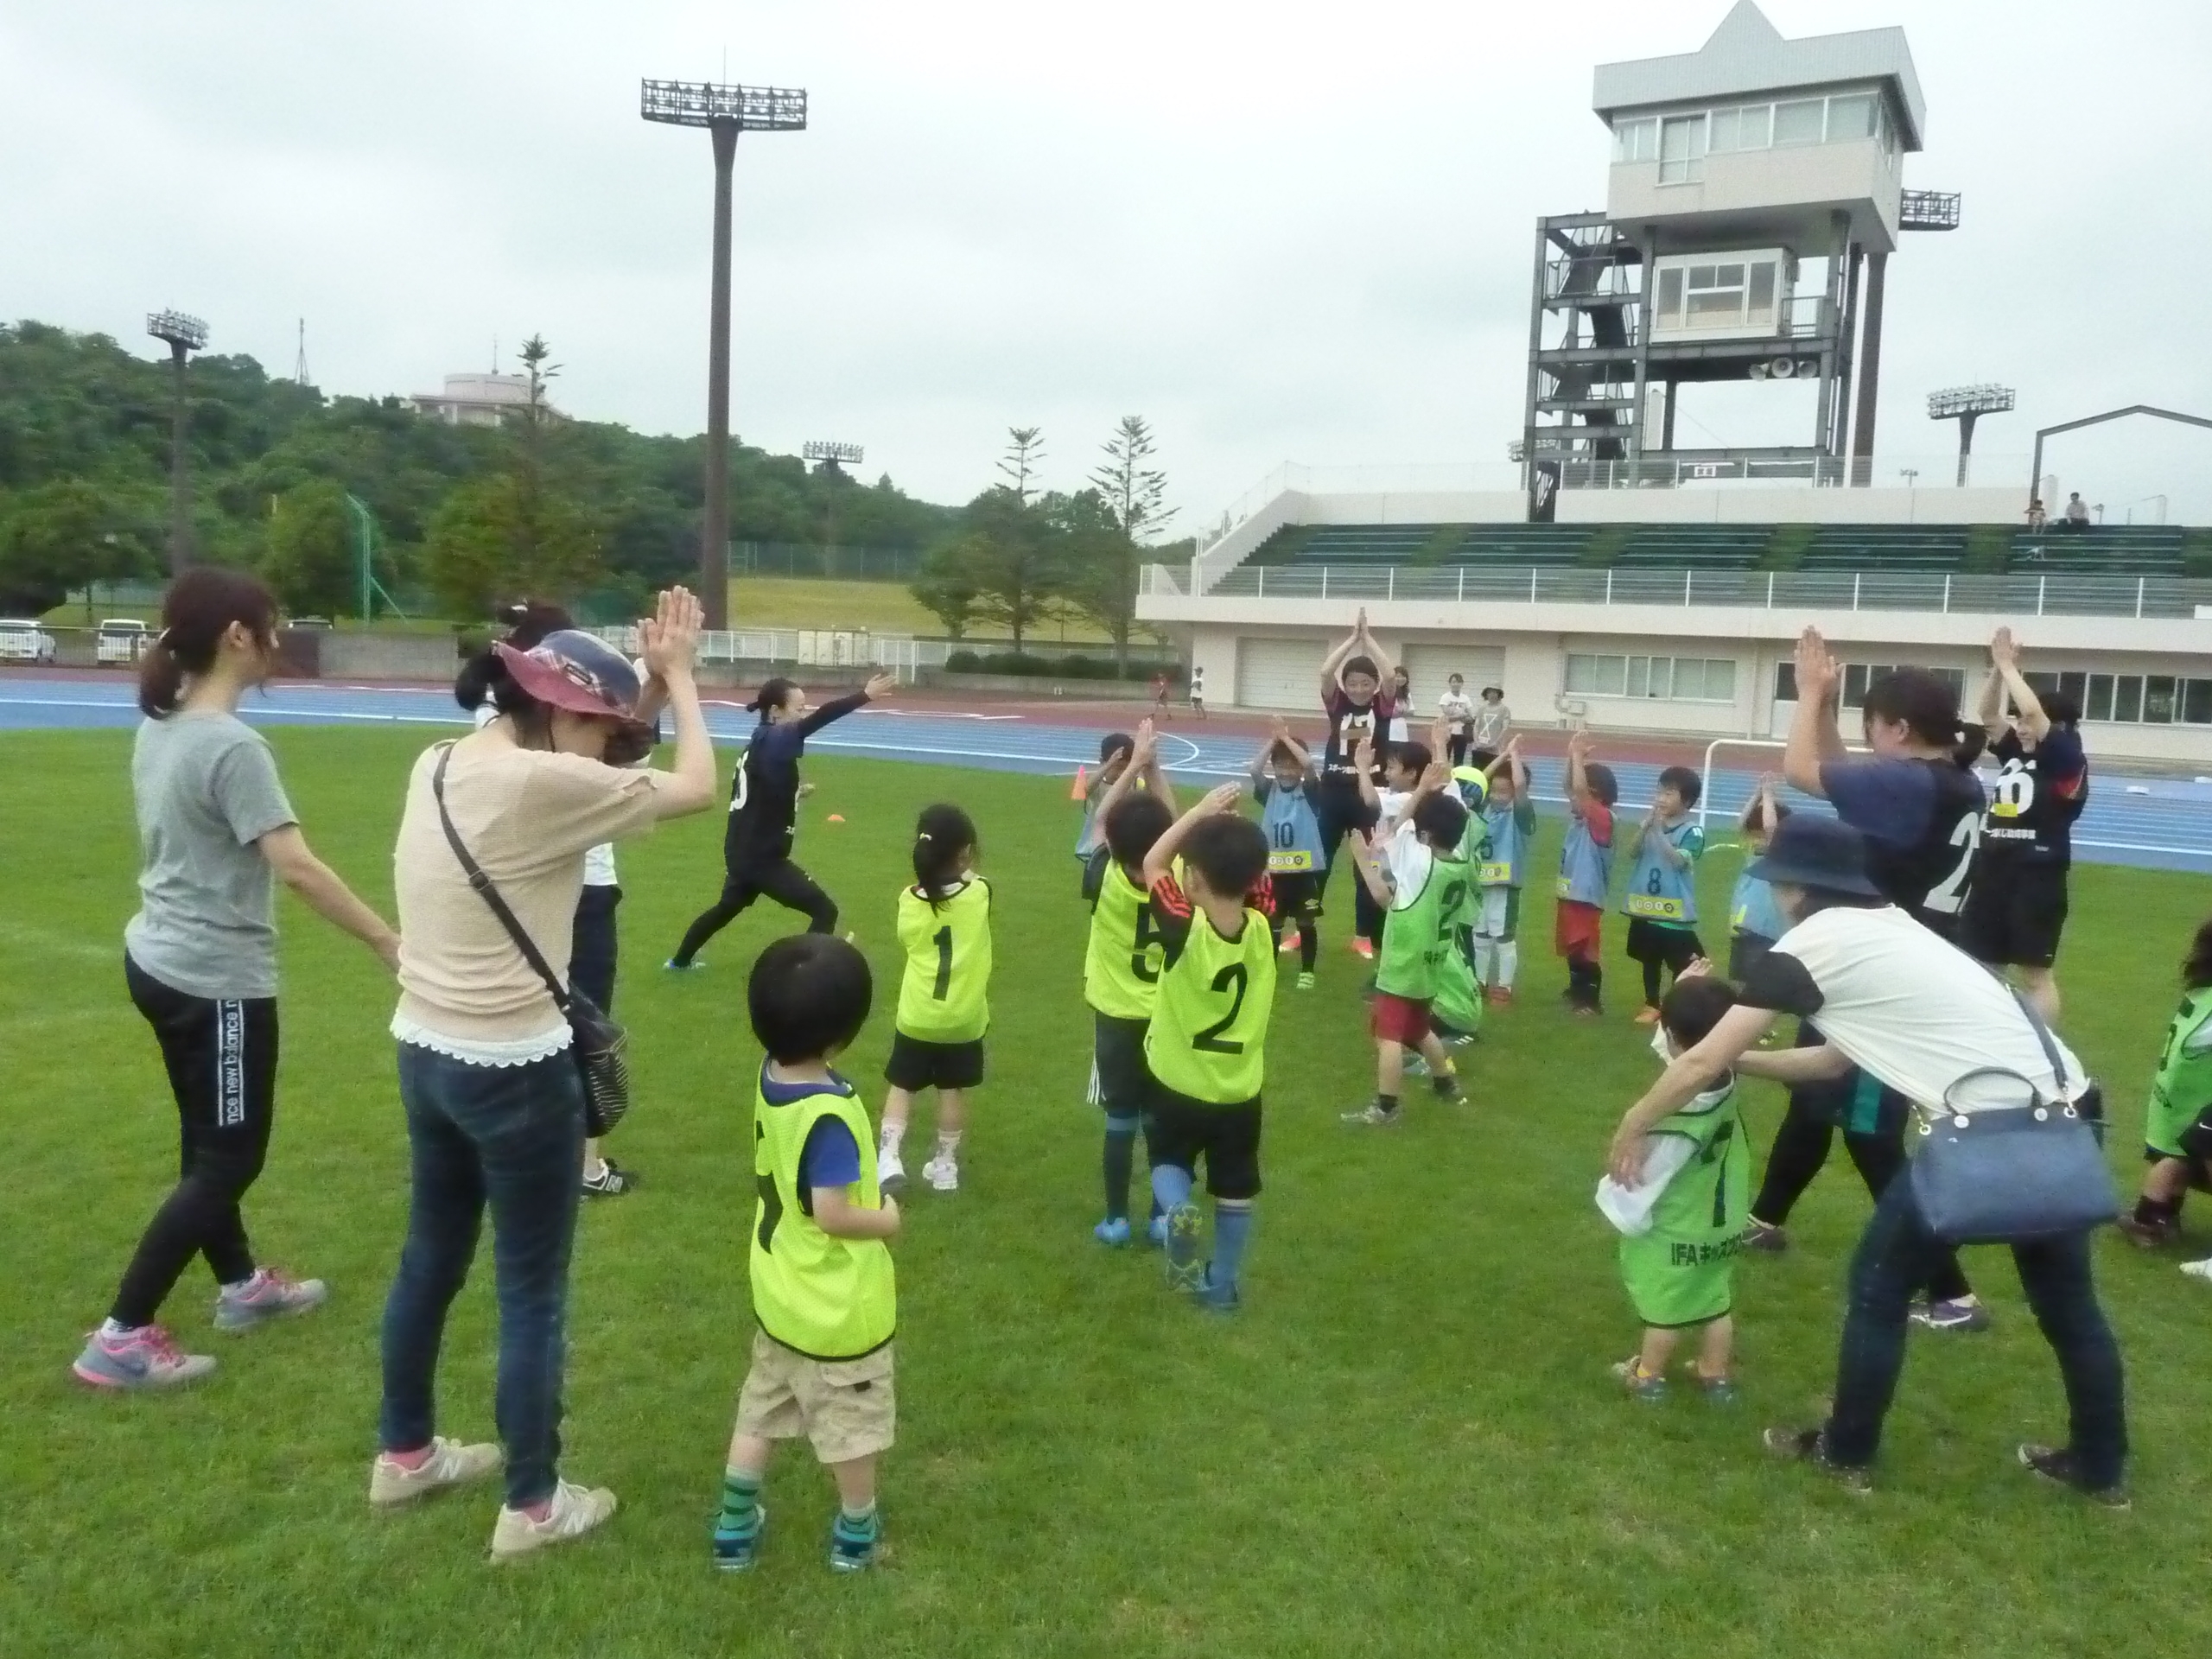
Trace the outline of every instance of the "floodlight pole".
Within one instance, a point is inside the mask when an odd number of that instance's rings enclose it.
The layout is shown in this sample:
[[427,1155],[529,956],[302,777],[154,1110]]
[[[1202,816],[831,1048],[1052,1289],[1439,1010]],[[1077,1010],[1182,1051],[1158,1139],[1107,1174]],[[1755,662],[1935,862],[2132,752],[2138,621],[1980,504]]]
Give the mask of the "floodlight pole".
[[700,594],[708,627],[718,630],[728,626],[728,487],[731,315],[732,195],[734,150],[741,130],[798,130],[806,126],[806,93],[802,90],[718,84],[645,80],[641,83],[640,114],[648,121],[709,129],[712,142],[715,172],[710,309],[708,429],[699,570]]
[[206,345],[207,326],[199,319],[170,309],[148,315],[147,333],[170,346],[173,366],[173,393],[169,560],[172,575],[181,574],[192,563],[188,461],[188,397],[187,372],[188,353]]

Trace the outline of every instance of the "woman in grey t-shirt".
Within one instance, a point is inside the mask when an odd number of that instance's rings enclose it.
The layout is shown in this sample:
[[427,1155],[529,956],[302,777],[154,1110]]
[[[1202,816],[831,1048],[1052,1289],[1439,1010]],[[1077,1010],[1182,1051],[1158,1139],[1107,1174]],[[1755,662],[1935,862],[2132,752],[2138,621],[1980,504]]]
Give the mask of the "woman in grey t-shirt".
[[133,1001],[156,1034],[180,1116],[182,1174],[146,1228],[104,1324],[90,1336],[72,1370],[89,1385],[118,1390],[171,1387],[211,1372],[213,1358],[181,1353],[155,1317],[194,1257],[204,1254],[218,1281],[216,1328],[236,1332],[319,1306],[327,1294],[320,1281],[296,1281],[255,1262],[240,1216],[240,1198],[260,1173],[272,1127],[277,1034],[274,885],[278,877],[313,908],[396,965],[397,936],[308,850],[264,741],[235,716],[240,697],[274,671],[276,604],[259,582],[238,573],[202,566],[178,577],[163,599],[163,631],[142,659],[139,704],[145,715],[133,746],[132,779],[142,850],[141,907],[125,928],[125,975]]

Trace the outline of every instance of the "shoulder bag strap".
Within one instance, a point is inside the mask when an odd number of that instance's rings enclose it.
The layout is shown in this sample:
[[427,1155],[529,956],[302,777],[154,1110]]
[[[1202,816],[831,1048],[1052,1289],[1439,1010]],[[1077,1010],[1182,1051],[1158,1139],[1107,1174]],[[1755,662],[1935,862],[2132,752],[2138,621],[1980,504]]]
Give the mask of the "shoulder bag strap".
[[2035,1034],[2050,1066],[2061,1103],[2066,1103],[2069,1074],[2047,1024],[2028,1002],[2018,988],[2007,982],[2007,988]]
[[471,887],[484,900],[531,966],[545,984],[563,1017],[570,1013],[571,1000],[567,990],[483,869],[473,857],[460,836],[446,804],[444,782],[453,746],[445,744],[434,772],[433,790],[444,834]]

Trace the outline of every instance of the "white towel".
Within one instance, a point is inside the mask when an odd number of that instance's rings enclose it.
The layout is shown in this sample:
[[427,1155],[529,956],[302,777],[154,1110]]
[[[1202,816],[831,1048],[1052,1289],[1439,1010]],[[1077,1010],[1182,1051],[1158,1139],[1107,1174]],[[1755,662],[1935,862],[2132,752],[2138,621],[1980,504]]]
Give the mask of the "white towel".
[[1652,1230],[1651,1211],[1669,1182],[1690,1160],[1696,1147],[1688,1136],[1671,1135],[1647,1138],[1647,1151],[1640,1181],[1633,1185],[1623,1185],[1608,1174],[1597,1184],[1596,1202],[1603,1215],[1619,1232],[1630,1236],[1640,1236]]

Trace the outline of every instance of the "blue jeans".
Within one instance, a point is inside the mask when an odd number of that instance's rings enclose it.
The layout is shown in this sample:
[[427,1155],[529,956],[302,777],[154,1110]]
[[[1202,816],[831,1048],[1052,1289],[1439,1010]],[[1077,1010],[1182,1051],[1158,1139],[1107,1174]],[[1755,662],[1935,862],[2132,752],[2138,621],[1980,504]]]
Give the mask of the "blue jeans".
[[584,1100],[575,1062],[565,1051],[529,1065],[501,1067],[471,1065],[402,1043],[397,1065],[412,1152],[411,1198],[407,1237],[383,1317],[379,1444],[386,1451],[410,1451],[429,1444],[435,1427],[435,1378],[448,1308],[468,1274],[487,1202],[492,1213],[499,1332],[494,1418],[505,1451],[506,1503],[518,1509],[548,1500],[556,1486],[569,1272],[580,1192]]
[[[1837,1465],[1859,1467],[1872,1462],[1904,1358],[1909,1301],[1948,1255],[1948,1248],[1928,1231],[1906,1170],[1889,1182],[1878,1201],[1853,1260],[1834,1403],[1825,1430],[1827,1455]],[[2088,1233],[2011,1247],[2023,1290],[2059,1365],[2069,1411],[2070,1447],[2083,1484],[2099,1490],[2119,1482],[2127,1452],[2122,1365],[2117,1344],[2095,1296]]]

